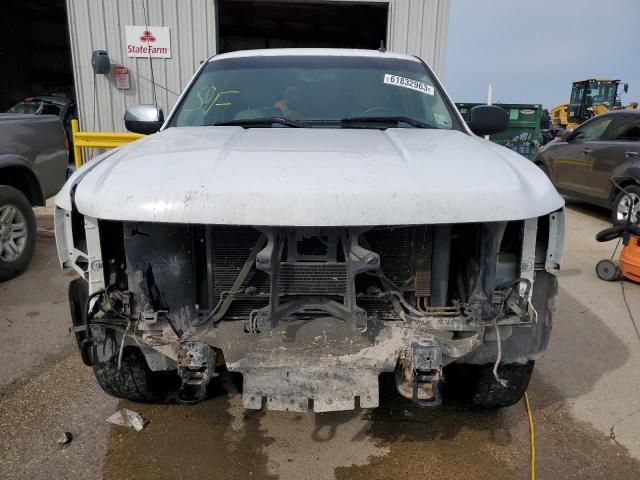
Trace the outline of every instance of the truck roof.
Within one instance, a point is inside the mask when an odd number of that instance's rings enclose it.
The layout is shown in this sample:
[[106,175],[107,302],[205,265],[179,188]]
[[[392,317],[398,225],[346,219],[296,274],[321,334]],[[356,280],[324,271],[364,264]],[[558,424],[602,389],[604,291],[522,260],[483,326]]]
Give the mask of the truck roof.
[[284,48],[282,49],[262,49],[235,51],[214,56],[209,59],[209,62],[221,59],[238,58],[244,58],[258,56],[340,56],[361,57],[401,59],[419,62],[419,58],[409,55],[392,52],[382,52],[378,50],[356,49],[320,48]]
[[73,103],[73,99],[68,97],[55,95],[39,95],[35,96],[30,96],[26,97],[21,100],[26,102],[31,101],[42,101],[61,105],[65,105],[71,103]]
[[13,121],[22,120],[37,119],[41,117],[40,115],[31,114],[13,113],[0,113],[0,121]]
[[35,122],[50,121],[52,118],[59,122],[59,117],[56,115],[52,115],[50,114],[44,115],[26,114],[18,113],[0,113],[0,122],[22,123],[27,122]]

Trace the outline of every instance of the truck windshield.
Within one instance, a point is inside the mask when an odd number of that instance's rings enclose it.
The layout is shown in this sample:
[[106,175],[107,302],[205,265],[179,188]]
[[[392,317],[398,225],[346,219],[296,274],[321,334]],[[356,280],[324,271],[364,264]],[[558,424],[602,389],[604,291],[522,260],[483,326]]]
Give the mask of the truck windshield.
[[429,72],[421,62],[405,59],[335,56],[254,56],[210,61],[201,72],[180,103],[170,122],[169,126],[241,125],[249,127],[282,126],[357,128],[376,126],[384,127],[393,126],[447,129],[460,128],[449,104]]

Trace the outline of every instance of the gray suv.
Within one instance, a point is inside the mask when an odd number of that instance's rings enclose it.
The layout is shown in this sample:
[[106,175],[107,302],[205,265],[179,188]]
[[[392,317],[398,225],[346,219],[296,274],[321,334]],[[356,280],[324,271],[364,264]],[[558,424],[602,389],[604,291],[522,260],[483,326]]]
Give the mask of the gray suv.
[[[560,193],[606,208],[611,208],[613,223],[626,219],[630,208],[634,219],[640,220],[640,188],[632,179],[640,180],[640,111],[632,110],[619,110],[596,116],[586,122],[573,131],[567,131],[560,137],[541,148],[534,161],[549,177]],[[630,177],[620,185],[627,190],[629,197],[614,187],[610,181],[611,177],[623,177]]]

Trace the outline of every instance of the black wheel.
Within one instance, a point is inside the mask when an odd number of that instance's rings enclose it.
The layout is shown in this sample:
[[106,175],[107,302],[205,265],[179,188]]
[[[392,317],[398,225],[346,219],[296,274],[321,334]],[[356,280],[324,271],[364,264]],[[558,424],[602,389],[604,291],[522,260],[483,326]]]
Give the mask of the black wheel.
[[15,188],[7,186],[0,186],[0,281],[8,280],[24,272],[32,259],[36,242],[36,220],[31,204],[24,194]]
[[175,372],[152,372],[149,368],[143,354],[138,348],[127,346],[123,350],[121,369],[117,368],[117,354],[108,362],[97,364],[93,367],[95,376],[102,389],[110,395],[138,402],[151,403],[164,400],[169,392],[177,387],[178,378]]
[[535,361],[530,361],[526,364],[503,364],[498,367],[499,377],[507,382],[506,386],[501,385],[495,378],[493,372],[493,364],[476,365],[466,364],[453,364],[445,369],[446,392],[448,397],[463,401],[472,408],[479,409],[496,409],[510,406],[516,404],[523,396],[529,384],[534,366]]
[[608,259],[605,259],[598,262],[596,266],[596,271],[597,275],[601,280],[608,281],[616,281],[620,279],[621,272],[620,271],[617,264],[613,261]]
[[632,212],[632,221],[636,222],[640,220],[640,186],[634,185],[630,185],[625,188],[627,195],[623,192],[619,192],[612,205],[612,222],[615,226],[617,222],[626,220],[628,218],[629,208]]

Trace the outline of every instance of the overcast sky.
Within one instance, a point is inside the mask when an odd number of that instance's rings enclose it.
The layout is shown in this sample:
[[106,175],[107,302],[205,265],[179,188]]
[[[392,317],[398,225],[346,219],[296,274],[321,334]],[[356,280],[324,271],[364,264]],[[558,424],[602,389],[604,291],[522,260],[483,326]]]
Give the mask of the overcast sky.
[[444,84],[454,101],[459,102],[486,101],[488,84],[493,84],[493,102],[516,103],[541,103],[548,108],[569,98],[571,81],[589,78],[616,78],[629,83],[629,93],[622,96],[623,104],[640,100],[640,0],[451,0],[451,7]]

